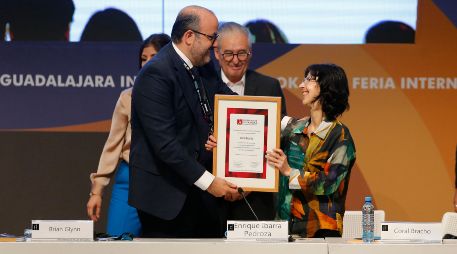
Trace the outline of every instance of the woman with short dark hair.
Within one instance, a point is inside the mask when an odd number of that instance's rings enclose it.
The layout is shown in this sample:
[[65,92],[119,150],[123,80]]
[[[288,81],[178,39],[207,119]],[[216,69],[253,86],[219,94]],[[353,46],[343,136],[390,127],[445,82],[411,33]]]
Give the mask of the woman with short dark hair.
[[349,92],[347,77],[343,69],[335,64],[314,64],[306,68],[304,74],[304,81],[299,85],[303,95],[302,103],[310,109],[310,117],[299,119],[284,117],[281,123],[281,149],[275,149],[268,151],[266,157],[270,165],[279,169],[281,173],[280,188],[278,195],[277,218],[290,221],[290,233],[306,237],[336,237],[341,236],[345,202],[351,169],[355,161],[355,146],[348,128],[337,119],[345,111],[349,108],[348,98]]

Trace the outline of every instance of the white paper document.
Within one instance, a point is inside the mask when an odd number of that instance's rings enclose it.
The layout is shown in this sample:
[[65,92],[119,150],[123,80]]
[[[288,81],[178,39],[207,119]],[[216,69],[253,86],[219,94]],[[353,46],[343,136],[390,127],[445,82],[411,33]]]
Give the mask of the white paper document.
[[249,114],[230,114],[230,127],[229,150],[230,155],[229,164],[229,172],[263,173],[264,151],[264,134],[265,130],[264,126],[265,122],[265,115]]

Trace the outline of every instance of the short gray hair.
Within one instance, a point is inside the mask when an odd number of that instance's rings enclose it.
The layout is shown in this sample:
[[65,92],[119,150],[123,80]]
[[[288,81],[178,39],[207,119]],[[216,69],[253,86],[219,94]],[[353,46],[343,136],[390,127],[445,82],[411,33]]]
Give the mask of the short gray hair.
[[218,43],[218,47],[220,50],[221,41],[223,37],[235,32],[238,32],[244,34],[248,39],[248,45],[250,49],[252,46],[251,34],[247,28],[235,22],[224,22],[219,26],[218,31],[218,35],[219,35],[217,39]]

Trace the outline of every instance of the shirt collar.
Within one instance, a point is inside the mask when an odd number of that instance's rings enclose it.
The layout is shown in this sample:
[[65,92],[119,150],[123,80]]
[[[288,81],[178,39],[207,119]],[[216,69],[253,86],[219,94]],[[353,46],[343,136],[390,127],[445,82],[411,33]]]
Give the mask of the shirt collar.
[[221,70],[221,78],[224,83],[230,86],[231,85],[239,85],[244,86],[245,84],[245,78],[246,74],[243,75],[242,79],[237,82],[234,83],[229,80],[222,69]]
[[174,44],[176,43],[172,43],[172,45],[176,52],[180,57],[186,64],[190,69],[193,68],[193,65],[189,58]]
[[[324,119],[313,133],[317,136],[322,139],[325,139],[327,135],[332,128],[331,128],[334,122],[335,121],[326,121]],[[308,127],[311,122],[311,118],[306,118],[305,121],[304,128],[302,129],[300,130],[296,129],[295,128],[294,133],[301,133],[303,130],[305,128]]]

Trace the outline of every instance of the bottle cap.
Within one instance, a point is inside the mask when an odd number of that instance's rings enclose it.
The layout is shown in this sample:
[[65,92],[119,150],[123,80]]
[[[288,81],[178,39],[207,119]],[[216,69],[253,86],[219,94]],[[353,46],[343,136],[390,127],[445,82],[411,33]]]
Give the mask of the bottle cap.
[[370,196],[366,196],[365,198],[365,202],[371,202],[372,201],[372,197]]

